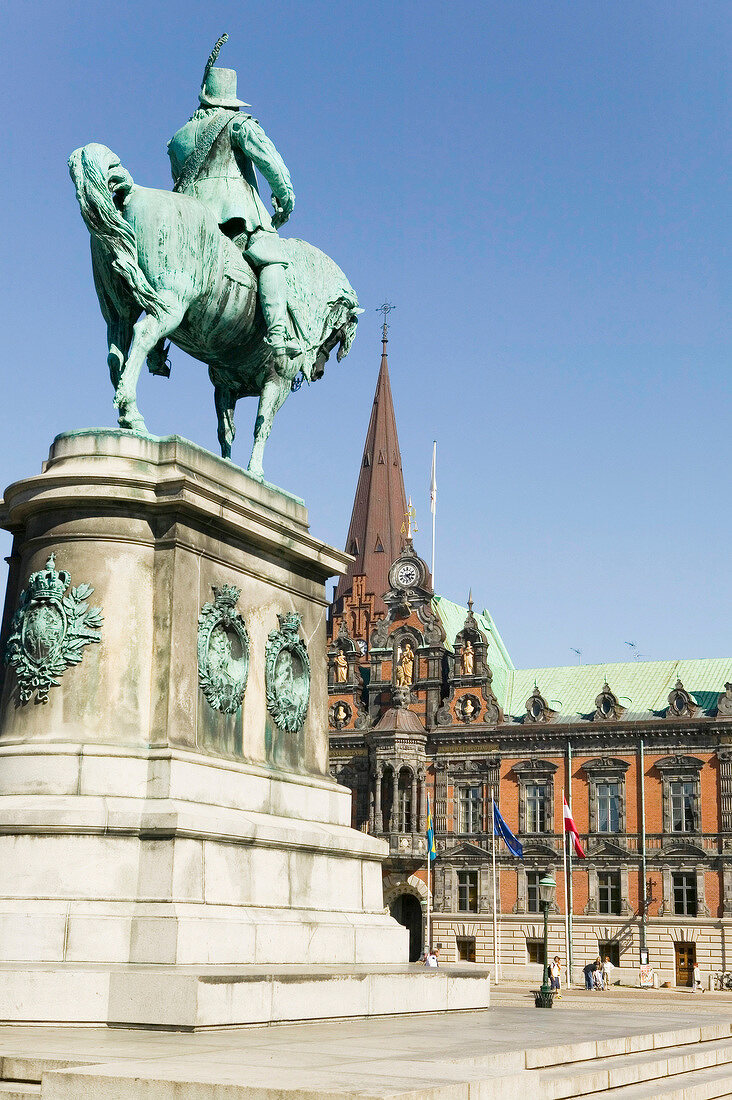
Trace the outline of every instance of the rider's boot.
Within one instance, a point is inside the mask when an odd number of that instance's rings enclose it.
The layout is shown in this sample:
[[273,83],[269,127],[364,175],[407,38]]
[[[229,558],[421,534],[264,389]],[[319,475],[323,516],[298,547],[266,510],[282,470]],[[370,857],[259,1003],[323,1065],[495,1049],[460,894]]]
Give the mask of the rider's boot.
[[284,264],[272,263],[261,267],[259,274],[259,298],[267,329],[266,341],[273,351],[277,370],[282,376],[286,371],[288,357],[295,357],[301,350],[297,344],[288,342],[286,321],[287,313],[287,293]]

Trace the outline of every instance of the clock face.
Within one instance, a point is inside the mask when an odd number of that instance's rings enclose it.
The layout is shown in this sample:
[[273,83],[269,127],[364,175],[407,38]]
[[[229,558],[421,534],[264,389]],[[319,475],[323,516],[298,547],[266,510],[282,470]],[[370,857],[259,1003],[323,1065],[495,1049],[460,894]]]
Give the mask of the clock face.
[[416,583],[419,575],[416,567],[410,563],[406,563],[399,568],[397,574],[397,581],[400,586],[409,587]]

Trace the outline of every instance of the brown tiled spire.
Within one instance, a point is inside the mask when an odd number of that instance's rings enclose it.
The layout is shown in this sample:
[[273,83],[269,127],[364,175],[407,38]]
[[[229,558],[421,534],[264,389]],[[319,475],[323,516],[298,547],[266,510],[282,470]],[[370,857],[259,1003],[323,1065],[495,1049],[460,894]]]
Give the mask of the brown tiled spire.
[[345,549],[357,559],[339,582],[335,596],[336,601],[352,590],[354,576],[367,575],[366,590],[375,594],[376,612],[386,612],[382,597],[388,589],[388,571],[402,548],[401,530],[407,506],[394,410],[390,384],[387,358],[388,326],[384,323],[382,337],[382,359],[363,454],[352,514]]

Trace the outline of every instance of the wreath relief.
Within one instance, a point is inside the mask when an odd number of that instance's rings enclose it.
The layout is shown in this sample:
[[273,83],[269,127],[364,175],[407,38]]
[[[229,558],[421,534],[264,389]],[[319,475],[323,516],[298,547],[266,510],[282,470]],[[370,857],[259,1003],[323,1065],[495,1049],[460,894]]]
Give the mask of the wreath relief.
[[265,652],[265,675],[267,707],[275,722],[280,728],[289,732],[298,732],[304,724],[309,702],[311,673],[307,648],[298,633],[302,617],[296,611],[284,614],[278,614],[280,629],[269,634]]
[[235,607],[242,590],[233,585],[212,586],[215,598],[214,602],[205,604],[199,616],[198,643],[198,662],[199,684],[211,707],[233,715],[242,704],[246,688],[249,665],[249,639],[244,620]]

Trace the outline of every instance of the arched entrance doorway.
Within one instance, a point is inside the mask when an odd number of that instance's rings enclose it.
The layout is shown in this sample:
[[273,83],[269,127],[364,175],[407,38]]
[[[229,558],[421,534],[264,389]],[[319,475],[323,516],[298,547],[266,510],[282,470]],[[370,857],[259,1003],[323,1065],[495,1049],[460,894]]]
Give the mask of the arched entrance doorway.
[[422,908],[418,899],[410,894],[400,894],[393,899],[390,905],[390,915],[409,930],[409,962],[418,961],[421,956],[423,948],[422,943],[422,931],[423,925]]

